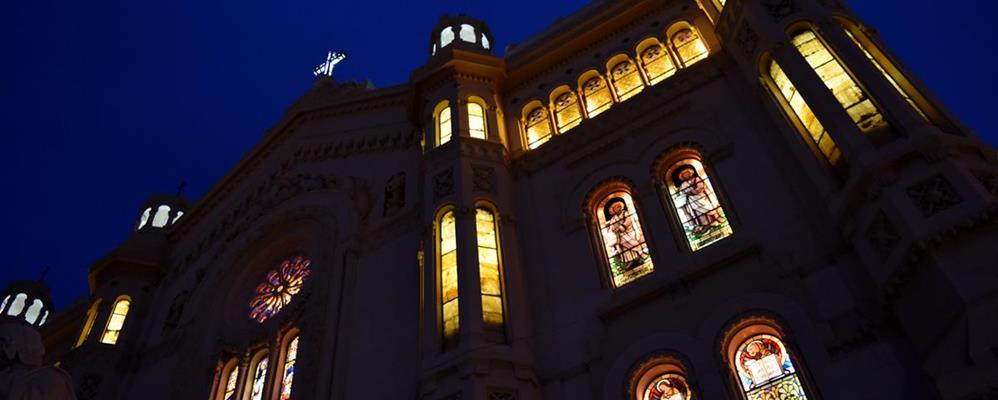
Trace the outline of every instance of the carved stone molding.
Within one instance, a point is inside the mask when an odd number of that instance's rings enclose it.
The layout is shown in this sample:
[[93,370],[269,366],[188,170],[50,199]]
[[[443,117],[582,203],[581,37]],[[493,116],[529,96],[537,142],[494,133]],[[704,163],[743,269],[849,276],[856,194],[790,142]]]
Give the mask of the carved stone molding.
[[405,207],[405,194],[406,176],[405,172],[399,172],[388,179],[385,186],[383,204],[383,216],[388,216]]
[[887,259],[901,240],[901,236],[896,227],[883,211],[879,211],[866,230],[865,236],[882,261]]
[[962,198],[949,181],[941,175],[937,175],[905,189],[907,194],[924,216],[928,217],[936,214],[962,202]]
[[443,171],[436,174],[433,180],[434,184],[433,188],[434,200],[437,200],[441,198],[454,193],[454,171],[452,166]]
[[473,178],[472,176],[473,191],[478,192],[496,193],[496,174],[495,169],[487,166],[484,166],[472,165]]
[[764,0],[763,5],[774,21],[779,21],[791,14],[797,11],[797,7],[793,0]]
[[736,41],[743,51],[746,56],[750,56],[754,54],[757,48],[759,41],[759,37],[751,28],[748,24],[743,24],[736,37]]

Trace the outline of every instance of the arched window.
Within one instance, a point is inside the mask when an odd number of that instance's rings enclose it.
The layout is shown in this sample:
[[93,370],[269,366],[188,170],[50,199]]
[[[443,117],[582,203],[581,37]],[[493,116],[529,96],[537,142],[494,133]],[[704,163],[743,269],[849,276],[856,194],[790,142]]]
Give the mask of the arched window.
[[589,118],[593,118],[609,108],[613,103],[613,97],[603,77],[596,75],[586,80],[582,85],[582,94],[586,105],[586,109]]
[[259,356],[252,371],[252,379],[250,389],[250,400],[263,400],[267,374],[269,358],[264,352],[263,354]]
[[9,301],[11,297],[10,295],[5,296],[5,297],[0,305],[0,312],[1,312],[6,308]]
[[485,112],[484,101],[476,97],[470,97],[467,104],[469,131],[470,136],[474,138],[483,139],[487,139],[487,126]]
[[682,66],[687,67],[707,57],[709,51],[701,38],[692,27],[688,26],[671,35],[671,41],[673,50]]
[[300,336],[296,335],[288,343],[285,353],[284,364],[282,370],[282,374],[281,387],[279,399],[282,400],[291,400],[292,388],[295,372],[295,365],[296,363]]
[[558,133],[564,133],[568,131],[581,123],[583,116],[578,100],[575,93],[566,87],[563,92],[554,98],[554,104],[555,116],[557,124]]
[[737,376],[740,388],[748,399],[781,399],[785,398],[807,400],[807,396],[798,374],[793,357],[780,338],[772,334],[764,333],[749,336],[738,343],[736,348],[731,353],[730,363]]
[[19,316],[22,312],[26,304],[27,299],[27,295],[23,293],[19,293],[15,295],[7,314],[11,316]]
[[184,214],[184,212],[182,211],[177,211],[175,216],[171,222],[171,224],[175,224]]
[[237,359],[233,359],[227,363],[225,367],[222,370],[220,385],[218,394],[218,398],[222,400],[235,400],[237,393],[237,387],[239,375],[239,364]]
[[445,47],[451,43],[454,39],[454,33],[452,27],[449,26],[442,29],[440,36],[441,48]]
[[34,324],[37,320],[41,313],[43,308],[43,304],[41,300],[37,299],[33,299],[31,306],[27,310],[25,314],[25,320],[30,324]]
[[483,48],[488,49],[490,49],[490,43],[487,37],[483,34],[481,39]]
[[838,165],[842,154],[834,141],[792,82],[775,60],[770,62],[768,74],[772,80],[778,93],[784,100],[787,106],[792,110],[797,121],[798,129],[810,139],[831,165]]
[[155,227],[160,228],[165,226],[169,221],[170,206],[165,205],[160,205],[153,217],[152,226]]
[[792,39],[792,43],[839,102],[845,109],[855,124],[864,132],[870,132],[888,125],[881,114],[877,107],[862,88],[856,83],[822,41],[813,31],[806,29],[795,34]]
[[640,53],[640,61],[644,71],[646,78],[651,85],[653,85],[667,78],[676,72],[676,68],[667,49],[660,44],[654,39],[649,39],[654,43],[644,48]]
[[141,215],[140,220],[140,221],[136,230],[138,230],[144,227],[148,221],[150,217],[152,209],[150,208],[146,208]]
[[453,210],[447,210],[441,215],[438,225],[438,246],[440,277],[440,286],[442,326],[445,347],[456,341],[459,328],[458,274],[456,240],[456,222]]
[[126,297],[121,297],[114,304],[105,329],[101,337],[101,341],[102,343],[114,345],[117,341],[126,318],[130,307],[130,300]]
[[460,28],[459,35],[460,39],[467,42],[471,43],[475,43],[476,39],[476,36],[474,27],[468,24],[462,24]]
[[927,121],[930,121],[923,110],[917,105],[912,96],[907,93],[890,74],[878,60],[856,37],[846,26],[842,27],[846,34],[859,48],[884,77],[905,100],[907,103]]
[[542,106],[535,106],[526,116],[525,125],[527,144],[528,149],[535,149],[549,140],[552,135],[552,130],[550,121],[547,110]]
[[624,59],[615,63],[610,71],[611,79],[618,98],[621,102],[641,92],[644,88],[644,84],[640,75],[633,62],[628,59]]
[[643,276],[653,271],[654,267],[636,208],[629,190],[621,185],[600,198],[591,211],[596,216],[594,220],[598,234],[607,263],[610,280],[613,286],[618,288]]
[[434,113],[436,132],[436,145],[439,146],[451,141],[452,132],[451,109],[448,102],[446,100],[439,103],[436,107]]
[[74,346],[74,348],[81,346],[87,339],[89,335],[92,330],[94,324],[98,313],[99,304],[101,303],[101,299],[97,299],[91,306],[88,310],[85,322],[80,334]]
[[688,158],[677,162],[668,169],[663,177],[672,203],[680,220],[691,250],[696,251],[731,235],[733,231],[729,221],[708,175],[701,161],[695,158]]
[[504,319],[502,285],[501,257],[499,247],[499,239],[495,213],[487,207],[477,207],[476,212],[476,232],[483,318],[486,327],[493,328],[501,331]]

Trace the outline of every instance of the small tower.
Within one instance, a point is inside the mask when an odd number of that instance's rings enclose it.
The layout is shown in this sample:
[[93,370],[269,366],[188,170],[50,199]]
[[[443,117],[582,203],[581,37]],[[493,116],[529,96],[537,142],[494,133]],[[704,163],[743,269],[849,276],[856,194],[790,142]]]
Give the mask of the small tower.
[[457,49],[480,52],[492,55],[493,39],[491,31],[484,22],[464,15],[457,16],[443,16],[431,32],[429,50],[431,58],[450,49]]
[[16,281],[11,283],[3,293],[3,299],[0,305],[0,315],[13,317],[21,319],[36,328],[43,326],[53,311],[53,307],[48,287],[40,281]]

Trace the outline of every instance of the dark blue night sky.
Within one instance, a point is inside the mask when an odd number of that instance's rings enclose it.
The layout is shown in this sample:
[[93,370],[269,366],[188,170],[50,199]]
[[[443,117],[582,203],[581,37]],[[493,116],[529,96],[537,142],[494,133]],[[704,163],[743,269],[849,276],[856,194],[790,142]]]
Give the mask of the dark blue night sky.
[[[339,80],[372,80],[379,88],[407,81],[409,72],[425,61],[429,31],[440,15],[464,13],[488,21],[497,40],[497,50],[524,39],[584,5],[587,1],[480,0],[287,2],[244,0],[165,1],[103,0],[96,1],[34,0],[5,2],[0,8],[2,56],[0,63],[0,112],[2,117],[0,173],[4,261],[0,271],[0,286],[13,279],[36,279],[45,265],[52,266],[48,279],[58,309],[87,293],[86,268],[123,240],[134,225],[141,204],[151,192],[173,192],[180,181],[189,182],[185,193],[194,200],[205,193],[280,117],[289,104],[312,85],[311,69],[331,49],[346,49],[351,57],[335,71]],[[911,70],[969,126],[992,144],[998,144],[995,122],[989,120],[998,86],[995,72],[998,29],[991,21],[998,6],[985,0],[958,3],[924,0],[851,0],[853,7],[866,22],[878,28],[882,36]]]

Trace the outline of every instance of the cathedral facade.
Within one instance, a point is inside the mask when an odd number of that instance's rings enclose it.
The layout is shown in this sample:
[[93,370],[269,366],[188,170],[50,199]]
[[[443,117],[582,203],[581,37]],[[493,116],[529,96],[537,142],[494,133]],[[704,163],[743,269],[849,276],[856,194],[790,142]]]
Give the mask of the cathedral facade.
[[[79,399],[204,399],[209,400],[402,399],[451,400],[617,399],[640,400],[743,399],[991,399],[998,393],[998,153],[969,131],[884,47],[877,35],[838,0],[605,0],[595,2],[496,57],[492,33],[482,21],[463,16],[441,18],[426,43],[427,61],[403,84],[379,89],[324,77],[291,106],[280,122],[205,196],[192,204],[176,196],[154,195],[138,211],[135,231],[89,270],[90,297],[49,317],[50,305],[33,312],[49,351],[46,359],[72,374]],[[31,301],[13,290],[1,311],[23,316]]]

